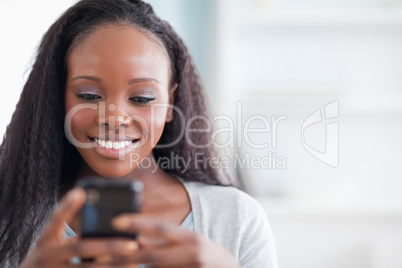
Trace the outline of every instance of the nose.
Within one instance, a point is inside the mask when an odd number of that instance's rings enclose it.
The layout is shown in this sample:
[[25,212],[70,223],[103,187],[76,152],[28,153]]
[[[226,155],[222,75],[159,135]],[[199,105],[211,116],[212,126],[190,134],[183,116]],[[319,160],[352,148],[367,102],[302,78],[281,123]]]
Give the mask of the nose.
[[98,125],[108,127],[108,128],[113,130],[117,129],[121,126],[127,127],[131,125],[132,123],[132,119],[130,116],[126,116],[120,109],[113,104],[109,104],[107,107],[105,104],[101,105],[100,103],[99,108]]

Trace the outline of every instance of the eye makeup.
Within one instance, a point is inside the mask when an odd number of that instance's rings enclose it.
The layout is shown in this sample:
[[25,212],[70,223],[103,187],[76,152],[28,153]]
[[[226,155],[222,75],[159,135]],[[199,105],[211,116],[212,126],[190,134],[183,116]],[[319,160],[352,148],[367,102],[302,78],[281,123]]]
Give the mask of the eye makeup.
[[129,96],[130,96],[129,100],[133,100],[136,102],[143,103],[147,103],[153,101],[157,98],[158,94],[157,95],[158,90],[152,87],[147,87],[141,86],[143,87],[132,88]]
[[131,96],[130,101],[140,104],[146,104],[151,102],[155,100],[157,98],[153,97],[147,97],[143,96],[140,96],[136,97],[132,97]]
[[100,95],[100,91],[95,87],[91,86],[80,86],[82,87],[78,87],[75,91],[76,94],[93,94]]

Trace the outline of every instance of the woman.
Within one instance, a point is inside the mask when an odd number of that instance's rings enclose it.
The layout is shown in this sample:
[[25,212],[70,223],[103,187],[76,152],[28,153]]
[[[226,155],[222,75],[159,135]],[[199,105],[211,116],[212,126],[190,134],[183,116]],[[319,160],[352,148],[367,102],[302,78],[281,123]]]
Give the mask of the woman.
[[[208,128],[206,120],[198,120],[206,115],[201,86],[185,46],[169,24],[159,19],[148,4],[141,1],[103,0],[83,0],[72,7],[55,22],[44,36],[31,73],[26,83],[0,149],[1,159],[0,172],[1,184],[0,207],[1,211],[0,267],[69,267],[73,265],[86,267],[87,263],[71,264],[72,257],[91,258],[103,263],[93,263],[91,267],[111,267],[147,263],[155,267],[276,267],[275,246],[265,217],[259,205],[248,195],[229,185],[224,186],[224,180],[215,168],[204,161],[214,157],[209,131],[193,131]],[[87,174],[141,181],[144,185],[141,215],[121,215],[112,222],[116,229],[139,234],[138,243],[119,239],[80,239],[71,235],[66,239],[61,238],[69,228],[75,229],[74,217],[84,202],[85,194],[78,188],[72,189],[75,182]],[[178,165],[176,160],[162,166],[161,161],[173,157],[187,165]],[[60,196],[59,206],[52,212]]]

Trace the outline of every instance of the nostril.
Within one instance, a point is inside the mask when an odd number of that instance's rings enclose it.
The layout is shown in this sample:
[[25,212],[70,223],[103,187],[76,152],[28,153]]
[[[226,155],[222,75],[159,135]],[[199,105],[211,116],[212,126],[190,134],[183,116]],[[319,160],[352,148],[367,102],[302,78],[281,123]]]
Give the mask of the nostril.
[[129,125],[131,121],[132,121],[130,117],[129,117],[125,119],[124,118],[123,116],[118,116],[120,117],[109,117],[109,120],[104,120],[103,122],[99,122],[99,125],[103,126],[107,126],[112,128],[116,128],[122,125],[127,126]]

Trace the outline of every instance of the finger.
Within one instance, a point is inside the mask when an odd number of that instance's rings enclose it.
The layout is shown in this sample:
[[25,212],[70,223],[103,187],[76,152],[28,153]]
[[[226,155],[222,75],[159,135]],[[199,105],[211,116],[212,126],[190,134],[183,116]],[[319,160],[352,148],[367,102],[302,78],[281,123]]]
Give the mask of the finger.
[[128,264],[122,265],[110,263],[109,264],[99,263],[79,263],[81,264],[70,266],[69,266],[70,268],[74,267],[75,268],[137,268],[138,266],[134,264]]
[[162,248],[155,250],[140,250],[133,254],[129,256],[120,259],[121,264],[128,263],[142,263],[146,264],[157,265],[161,267],[167,267],[171,266],[174,267],[178,267],[183,266],[188,267],[195,264],[200,263],[199,259],[199,255],[198,248],[194,247],[182,246],[172,246],[170,247]]
[[103,256],[128,256],[133,254],[138,251],[139,247],[138,243],[135,241],[129,240],[113,239],[107,240],[104,242],[100,242],[95,239],[93,240],[83,241],[77,246],[72,245],[69,249],[71,253],[75,253],[80,257],[85,258],[89,258]]
[[162,238],[166,240],[166,242],[177,243],[182,242],[188,240],[193,240],[195,235],[193,231],[188,230],[179,228],[173,224],[165,221],[162,221],[153,217],[137,214],[124,214],[115,218],[112,222],[112,224],[116,229],[127,232],[134,233],[148,237],[155,238]]
[[145,237],[140,235],[138,236],[136,241],[138,241],[140,249],[153,249],[160,248],[164,246],[168,246],[172,243],[169,243],[163,239]]
[[78,236],[74,236],[74,237],[69,238],[65,240],[65,244],[68,244],[77,243],[80,238]]
[[116,239],[99,240],[95,239],[80,240],[75,243],[69,243],[61,246],[55,247],[50,248],[42,254],[45,255],[49,262],[53,262],[57,263],[69,261],[72,257],[79,257],[83,259],[94,258],[101,258],[105,256],[128,256],[133,254],[137,251],[139,247],[137,242],[135,241]]
[[53,213],[51,217],[47,227],[42,235],[38,240],[38,244],[44,243],[52,238],[57,238],[61,237],[64,231],[64,222],[70,223],[79,210],[83,204],[85,200],[85,191],[79,188],[75,188],[67,193],[62,199],[59,203],[58,207]]
[[157,264],[153,265],[148,265],[147,268],[197,268],[201,266],[195,264],[195,265],[188,264],[180,265],[174,264],[176,265],[168,265],[160,264]]

